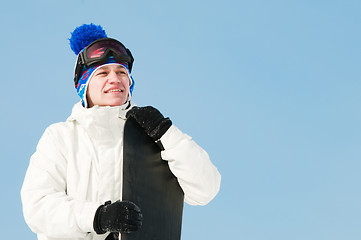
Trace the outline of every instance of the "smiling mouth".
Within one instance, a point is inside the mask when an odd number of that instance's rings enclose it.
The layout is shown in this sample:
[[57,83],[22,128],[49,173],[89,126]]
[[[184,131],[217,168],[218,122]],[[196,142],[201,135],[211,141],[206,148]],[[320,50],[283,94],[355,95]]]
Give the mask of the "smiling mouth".
[[113,90],[106,91],[106,93],[117,92],[124,92],[124,90],[118,89],[111,89]]

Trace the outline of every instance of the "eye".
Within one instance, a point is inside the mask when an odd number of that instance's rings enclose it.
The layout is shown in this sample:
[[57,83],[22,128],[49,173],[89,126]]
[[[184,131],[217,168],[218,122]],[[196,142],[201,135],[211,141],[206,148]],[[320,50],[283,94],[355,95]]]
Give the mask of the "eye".
[[108,73],[105,71],[101,71],[96,74],[98,76],[104,76]]
[[118,71],[115,73],[119,76],[126,74],[122,71]]

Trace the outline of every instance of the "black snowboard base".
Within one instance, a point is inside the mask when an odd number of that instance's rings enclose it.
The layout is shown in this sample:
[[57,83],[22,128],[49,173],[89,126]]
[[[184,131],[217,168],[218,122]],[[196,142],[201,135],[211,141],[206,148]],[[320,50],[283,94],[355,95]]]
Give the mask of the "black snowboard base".
[[140,207],[143,215],[143,220],[142,227],[136,232],[128,234],[122,234],[121,239],[124,240],[180,240],[181,236],[182,215],[183,211],[184,195],[182,190],[179,185],[177,180],[170,170],[167,162],[161,159],[160,149],[156,144],[144,131],[133,118],[128,118],[125,124],[124,131],[123,160],[123,200],[131,201]]

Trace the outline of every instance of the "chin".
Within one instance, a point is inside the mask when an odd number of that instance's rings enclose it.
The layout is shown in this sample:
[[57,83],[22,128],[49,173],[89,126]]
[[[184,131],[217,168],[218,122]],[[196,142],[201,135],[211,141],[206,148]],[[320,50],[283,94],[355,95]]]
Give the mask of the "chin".
[[114,101],[108,104],[108,106],[119,106],[123,105],[126,101],[125,100],[123,101]]
[[113,97],[105,99],[102,99],[105,106],[118,106],[122,105],[126,102],[128,98],[124,96],[113,96]]

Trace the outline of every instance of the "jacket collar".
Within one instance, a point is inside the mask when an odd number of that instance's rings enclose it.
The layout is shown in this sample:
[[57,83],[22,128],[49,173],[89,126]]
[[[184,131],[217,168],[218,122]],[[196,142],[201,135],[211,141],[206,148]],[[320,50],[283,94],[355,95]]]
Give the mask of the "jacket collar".
[[93,119],[93,120],[105,117],[117,117],[125,120],[126,118],[126,114],[132,107],[136,105],[134,102],[130,101],[120,106],[110,107],[112,106],[106,106],[102,107],[97,105],[91,108],[84,108],[81,103],[81,102],[76,103],[73,108],[72,111],[71,115],[68,117],[67,121],[76,121],[80,123],[89,121],[89,120]]
[[66,121],[71,121],[76,123],[80,125],[87,133],[94,142],[99,145],[106,145],[108,146],[114,144],[121,139],[123,133],[122,126],[124,126],[127,111],[131,109],[135,104],[131,102],[127,102],[126,104],[120,106],[112,107],[108,106],[104,107],[95,106],[91,108],[84,108],[80,102],[75,104],[73,108],[72,113]]

